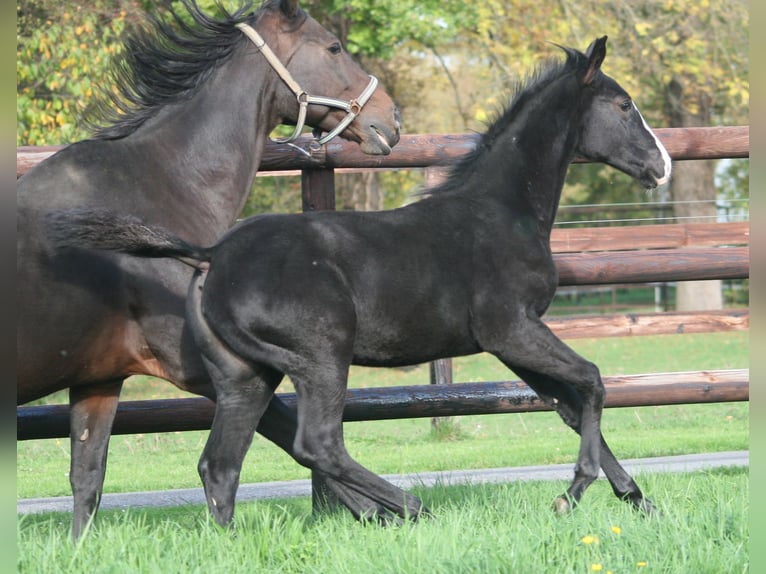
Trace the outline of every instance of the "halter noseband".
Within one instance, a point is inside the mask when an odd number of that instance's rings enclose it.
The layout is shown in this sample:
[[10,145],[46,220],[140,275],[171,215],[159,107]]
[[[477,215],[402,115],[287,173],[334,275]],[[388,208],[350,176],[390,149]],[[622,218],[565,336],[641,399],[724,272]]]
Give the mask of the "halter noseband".
[[304,90],[299,85],[256,30],[246,23],[235,24],[254,44],[263,55],[274,70],[295,95],[299,105],[299,113],[294,132],[289,137],[272,140],[278,143],[289,143],[298,138],[305,123],[308,106],[312,104],[320,105],[342,109],[347,112],[346,116],[337,124],[335,128],[323,137],[317,140],[320,145],[326,143],[346,129],[361,111],[376,89],[379,80],[370,74],[370,81],[358,98],[348,101],[340,100],[335,98],[310,95]]

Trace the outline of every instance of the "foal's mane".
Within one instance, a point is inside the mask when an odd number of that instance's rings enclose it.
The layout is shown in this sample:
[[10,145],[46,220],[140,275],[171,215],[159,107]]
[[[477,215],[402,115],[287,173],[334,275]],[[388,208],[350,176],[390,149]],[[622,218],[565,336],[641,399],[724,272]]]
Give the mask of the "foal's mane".
[[[231,14],[218,4],[224,18],[216,18],[203,13],[194,0],[181,0],[182,5],[192,20],[190,24],[171,4],[161,16],[149,16],[150,26],[133,29],[125,41],[123,53],[115,62],[111,70],[111,77],[115,90],[104,89],[94,109],[94,117],[88,120],[94,131],[94,139],[117,139],[132,133],[163,106],[188,99],[194,95],[216,67],[225,62],[239,44],[237,40],[245,37],[234,25],[253,17],[252,0],[245,0],[245,4]],[[264,2],[259,12],[276,1]]]
[[423,191],[422,195],[428,196],[462,189],[478,168],[479,160],[490,151],[496,141],[514,122],[523,108],[543,90],[556,80],[574,72],[585,56],[577,50],[561,47],[567,55],[565,60],[551,58],[539,65],[528,75],[515,83],[510,101],[481,136],[475,148],[457,160],[449,169],[449,175],[443,183]]

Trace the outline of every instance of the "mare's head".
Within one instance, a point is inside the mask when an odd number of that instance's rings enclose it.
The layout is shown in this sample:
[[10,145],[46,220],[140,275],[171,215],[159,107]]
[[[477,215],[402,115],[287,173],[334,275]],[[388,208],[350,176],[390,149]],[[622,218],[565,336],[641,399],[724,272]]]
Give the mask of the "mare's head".
[[[258,30],[294,79],[307,94],[348,101],[355,101],[370,85],[370,76],[355,63],[335,36],[320,25],[300,8],[297,0],[270,0],[264,4],[250,24]],[[342,138],[357,142],[365,153],[387,155],[399,139],[400,122],[398,110],[389,96],[378,87],[356,117],[340,134]],[[319,104],[310,104],[308,108],[306,123],[323,131],[330,132],[346,117],[347,111]],[[283,122],[294,124],[298,119],[299,111],[296,98],[283,81],[279,88],[286,93],[278,99],[285,102],[278,110]],[[253,57],[261,57],[253,45]]]
[[601,66],[606,54],[606,36],[594,41],[584,54],[572,49],[565,49],[569,65],[575,66],[577,79],[585,90],[584,107],[581,123],[581,129],[576,154],[588,160],[606,163],[633,177],[646,186],[652,188],[665,183],[670,179],[671,161],[668,153],[646,122],[628,93],[613,79],[601,71]]

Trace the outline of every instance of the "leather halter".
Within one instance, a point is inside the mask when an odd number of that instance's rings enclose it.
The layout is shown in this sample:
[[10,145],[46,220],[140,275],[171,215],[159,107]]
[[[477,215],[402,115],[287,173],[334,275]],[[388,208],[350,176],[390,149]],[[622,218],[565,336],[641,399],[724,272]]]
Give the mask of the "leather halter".
[[256,30],[246,23],[235,24],[254,44],[263,55],[274,70],[295,95],[299,106],[299,113],[294,132],[289,137],[272,140],[278,143],[290,143],[299,137],[304,126],[309,104],[321,105],[345,110],[347,114],[336,126],[333,130],[317,141],[320,145],[329,141],[341,133],[357,116],[376,90],[379,81],[374,76],[369,75],[370,81],[358,98],[347,101],[329,97],[310,95],[304,90],[299,85]]

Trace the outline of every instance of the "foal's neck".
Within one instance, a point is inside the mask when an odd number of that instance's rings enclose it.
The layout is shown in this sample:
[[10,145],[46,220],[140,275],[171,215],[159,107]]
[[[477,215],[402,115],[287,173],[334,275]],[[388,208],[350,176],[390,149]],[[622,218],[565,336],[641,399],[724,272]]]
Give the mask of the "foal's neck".
[[578,134],[577,103],[571,100],[567,102],[562,97],[547,99],[543,93],[540,98],[528,104],[528,109],[522,110],[517,118],[497,140],[491,148],[488,164],[495,165],[501,175],[489,179],[493,187],[489,192],[508,209],[512,217],[526,217],[534,221],[540,234],[549,235],[555,218],[567,170],[574,157]]

